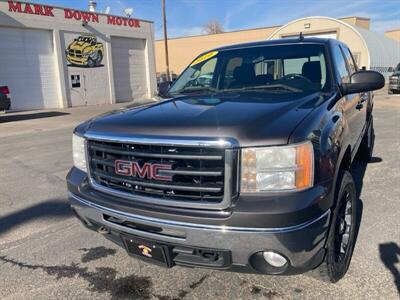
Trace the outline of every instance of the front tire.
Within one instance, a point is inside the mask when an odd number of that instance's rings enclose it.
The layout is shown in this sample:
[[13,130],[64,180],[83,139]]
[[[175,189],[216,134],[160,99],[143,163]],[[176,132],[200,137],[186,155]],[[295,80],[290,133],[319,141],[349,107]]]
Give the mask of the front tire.
[[327,282],[334,283],[340,280],[346,273],[350,264],[355,244],[356,223],[357,209],[357,198],[355,184],[351,174],[347,171],[344,171],[339,179],[340,183],[336,198],[337,202],[334,209],[326,245],[326,255],[321,265],[317,268],[316,272],[319,279]]
[[101,64],[103,57],[103,55],[101,51],[100,50],[97,54],[96,61],[96,66],[99,66]]
[[94,60],[90,57],[88,57],[87,66],[88,67],[90,68],[95,66],[95,60]]

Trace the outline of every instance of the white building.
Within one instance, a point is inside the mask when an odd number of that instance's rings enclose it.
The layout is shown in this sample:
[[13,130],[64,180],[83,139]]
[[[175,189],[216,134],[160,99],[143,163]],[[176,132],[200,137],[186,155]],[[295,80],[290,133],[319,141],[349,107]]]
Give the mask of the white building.
[[148,21],[58,7],[14,1],[0,1],[0,85],[10,86],[13,110],[21,110],[51,108],[60,108],[76,106],[135,101],[153,97],[157,91],[154,48],[154,33],[153,22]]

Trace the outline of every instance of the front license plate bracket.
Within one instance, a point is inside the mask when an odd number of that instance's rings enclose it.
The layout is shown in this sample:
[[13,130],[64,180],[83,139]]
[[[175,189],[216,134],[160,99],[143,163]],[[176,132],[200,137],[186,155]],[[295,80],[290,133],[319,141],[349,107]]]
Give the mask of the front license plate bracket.
[[164,267],[170,268],[174,265],[171,247],[167,245],[160,244],[155,241],[145,239],[134,236],[126,236],[121,236],[128,254],[146,261],[148,261]]

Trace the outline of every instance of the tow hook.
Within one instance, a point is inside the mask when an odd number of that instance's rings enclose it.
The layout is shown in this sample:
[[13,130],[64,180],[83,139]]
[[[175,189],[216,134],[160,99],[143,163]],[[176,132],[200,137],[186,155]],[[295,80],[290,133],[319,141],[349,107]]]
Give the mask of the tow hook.
[[97,232],[104,235],[109,233],[109,229],[108,229],[104,226],[102,226],[98,228]]

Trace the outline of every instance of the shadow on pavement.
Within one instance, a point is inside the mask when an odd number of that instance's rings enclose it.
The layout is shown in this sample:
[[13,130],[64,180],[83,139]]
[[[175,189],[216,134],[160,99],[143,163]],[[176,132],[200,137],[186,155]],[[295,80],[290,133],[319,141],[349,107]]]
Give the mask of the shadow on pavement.
[[394,242],[387,242],[389,243],[384,243],[379,245],[380,258],[385,266],[392,274],[394,278],[394,282],[400,297],[400,271],[396,264],[400,262],[400,247]]
[[6,115],[0,116],[0,123],[3,123],[21,121],[35,119],[47,118],[52,117],[56,117],[60,116],[69,115],[69,113],[53,111],[49,112],[40,112],[23,114],[11,115]]
[[66,200],[62,199],[55,199],[53,200],[49,200],[20,210],[1,217],[0,218],[0,236],[14,227],[27,222],[38,219],[55,217],[60,218],[66,218],[72,216],[72,213],[69,204]]
[[[400,295],[400,271],[396,264],[400,262],[400,248],[397,244],[393,242],[381,244],[379,246],[380,257],[383,263],[386,267],[392,274],[394,278],[394,282],[398,292]],[[351,171],[355,182],[358,197],[360,197],[363,185],[363,179],[368,163],[358,163],[354,165]],[[357,217],[356,240],[358,235],[361,222],[362,213],[363,207],[361,199],[359,198],[359,204]],[[379,163],[383,161],[381,157],[373,157],[369,163]]]
[[8,263],[21,269],[36,270],[41,270],[47,274],[54,277],[58,280],[63,279],[80,278],[86,281],[89,285],[88,290],[92,292],[105,293],[110,293],[110,299],[151,299],[151,289],[152,283],[150,277],[145,277],[133,275],[129,275],[125,277],[117,277],[117,272],[115,269],[107,267],[96,267],[94,271],[89,270],[88,266],[82,266],[76,263],[49,266],[45,265],[24,263],[5,256],[0,256],[0,261],[4,263]]
[[[114,300],[121,299],[147,299],[156,298],[160,300],[181,300],[186,297],[190,298],[191,292],[200,286],[210,275],[206,274],[183,289],[177,291],[178,297],[173,297],[152,293],[152,282],[150,277],[146,276],[140,276],[132,274],[124,277],[118,276],[118,272],[114,268],[106,267],[96,267],[94,271],[90,271],[88,266],[83,266],[78,263],[72,263],[68,265],[64,264],[60,265],[51,265],[31,264],[19,261],[15,259],[4,256],[0,256],[0,262],[10,264],[21,269],[33,270],[40,270],[51,276],[55,277],[56,280],[78,278],[85,280],[88,284],[88,291],[100,293],[108,293],[110,299]],[[106,249],[96,249],[95,251],[101,254],[102,258],[107,256],[111,252]],[[85,254],[81,260],[84,260]]]
[[357,194],[358,197],[360,197],[363,185],[363,180],[368,164],[377,163],[383,162],[381,161],[383,160],[379,157],[372,157],[370,162],[369,163],[363,162],[358,162],[353,165],[350,171],[352,175],[355,182]]
[[368,164],[375,163],[379,163],[383,160],[379,157],[372,157],[369,163],[363,162],[358,162],[353,165],[350,171],[353,177],[355,183],[358,200],[357,206],[358,205],[356,225],[355,241],[357,241],[358,236],[360,228],[363,210],[363,203],[360,197],[361,195],[362,190],[363,186],[363,181]]
[[88,248],[82,248],[78,250],[86,252],[82,255],[82,257],[81,262],[85,263],[109,256],[112,256],[116,254],[116,250],[111,248],[107,248],[103,246],[98,246],[100,247]]

